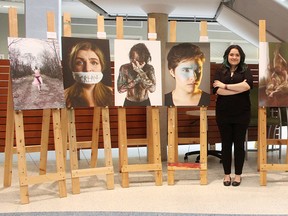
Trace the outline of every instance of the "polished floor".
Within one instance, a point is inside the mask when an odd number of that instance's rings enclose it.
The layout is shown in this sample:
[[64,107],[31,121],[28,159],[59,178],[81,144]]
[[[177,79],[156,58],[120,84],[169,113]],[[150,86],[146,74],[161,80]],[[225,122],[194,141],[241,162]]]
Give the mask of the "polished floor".
[[[133,173],[129,175],[130,183],[130,188],[122,188],[120,184],[120,175],[118,171],[118,150],[113,148],[112,153],[115,171],[115,188],[112,190],[106,190],[105,176],[96,176],[80,178],[81,189],[81,193],[76,195],[72,195],[69,168],[67,165],[67,197],[63,198],[59,198],[58,187],[55,182],[29,186],[29,191],[30,203],[24,205],[20,204],[20,200],[16,154],[13,163],[13,169],[12,186],[7,188],[3,188],[3,178],[4,154],[0,153],[0,182],[1,186],[0,191],[0,212],[34,212],[95,211],[148,212],[192,213],[197,214],[243,214],[288,215],[288,172],[276,171],[268,172],[267,177],[267,186],[260,186],[259,182],[260,178],[257,169],[257,155],[256,151],[249,151],[248,155],[248,159],[245,163],[242,184],[238,187],[227,187],[223,186],[223,176],[222,165],[219,161],[219,159],[212,156],[208,156],[208,184],[200,186],[199,171],[176,171],[175,178],[177,183],[172,186],[167,186],[167,179],[166,162],[163,162],[163,186],[155,186],[154,181],[153,173],[149,172],[141,173]],[[136,163],[145,163],[146,159],[146,148],[129,148],[129,164]],[[27,153],[28,175],[36,175],[39,168],[39,153]],[[286,147],[283,147],[281,161],[278,157],[278,151],[268,151],[268,160],[273,163],[284,163],[286,155]],[[80,153],[81,158],[79,162],[81,168],[88,167],[90,154],[90,150],[81,150]],[[184,145],[179,147],[179,161],[183,160],[184,154],[188,151],[197,149],[197,145]],[[48,166],[48,170],[52,172],[55,167],[55,161],[54,152],[49,152]],[[103,163],[103,151],[100,149],[100,157],[98,163],[99,167]],[[256,147],[254,142],[249,142],[249,149]],[[196,156],[190,156],[189,160],[194,161]],[[217,144],[215,148],[219,149],[221,145]]]

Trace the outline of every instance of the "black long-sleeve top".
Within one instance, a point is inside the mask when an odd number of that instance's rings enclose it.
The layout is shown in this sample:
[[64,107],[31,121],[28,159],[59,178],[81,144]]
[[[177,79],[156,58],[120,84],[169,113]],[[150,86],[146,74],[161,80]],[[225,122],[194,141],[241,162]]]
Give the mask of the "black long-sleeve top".
[[[250,90],[234,95],[218,95],[216,102],[216,120],[218,124],[225,123],[232,123],[249,124],[250,120],[251,107],[250,98],[249,93],[250,95]],[[248,67],[246,70],[242,71],[238,68],[234,73],[235,74],[231,77],[230,69],[226,68],[222,68],[219,70],[217,70],[214,76],[214,80],[218,80],[226,84],[233,84],[240,83],[246,79],[246,81],[252,90],[253,87],[253,77],[251,72]],[[216,94],[218,87],[213,88],[213,93]]]

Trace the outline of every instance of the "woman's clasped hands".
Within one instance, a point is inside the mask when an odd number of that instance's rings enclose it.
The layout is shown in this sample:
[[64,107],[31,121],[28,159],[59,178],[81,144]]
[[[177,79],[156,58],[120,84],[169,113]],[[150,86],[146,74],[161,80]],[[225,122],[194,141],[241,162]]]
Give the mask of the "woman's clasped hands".
[[225,84],[222,82],[218,80],[214,80],[213,85],[214,89],[216,87],[223,88],[224,89],[226,84]]

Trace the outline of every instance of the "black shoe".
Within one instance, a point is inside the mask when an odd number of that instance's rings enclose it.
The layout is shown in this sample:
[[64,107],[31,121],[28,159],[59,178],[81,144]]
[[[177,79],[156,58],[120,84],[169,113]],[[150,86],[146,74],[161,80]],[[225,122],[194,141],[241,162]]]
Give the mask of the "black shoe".
[[226,186],[230,186],[231,184],[231,176],[229,181],[223,181],[223,185]]
[[240,177],[240,182],[234,181],[232,182],[232,186],[236,186],[235,187],[240,185],[241,184],[241,180],[242,180]]

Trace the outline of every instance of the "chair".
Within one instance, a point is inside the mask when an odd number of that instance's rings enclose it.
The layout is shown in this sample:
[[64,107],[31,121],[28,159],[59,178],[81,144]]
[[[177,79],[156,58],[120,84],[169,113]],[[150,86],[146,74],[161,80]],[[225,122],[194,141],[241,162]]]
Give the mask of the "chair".
[[[280,109],[279,107],[267,107],[266,115],[267,121],[267,129],[268,127],[267,139],[281,139],[282,135],[282,125]],[[270,151],[279,150],[279,159],[281,159],[281,146],[280,144],[278,149],[274,148],[274,145],[272,145],[270,150],[269,145],[267,145],[267,151]]]
[[[280,110],[281,115],[281,120],[282,126],[283,128],[285,125],[286,129],[286,136],[288,136],[288,107],[281,107],[279,108]],[[288,163],[288,151],[286,148],[286,163]],[[282,134],[283,136],[282,131],[282,127],[281,129],[281,139],[283,139]],[[280,157],[281,159],[281,155],[280,153]]]
[[[279,120],[279,125],[277,125],[274,129],[270,127],[269,128],[268,135],[269,139],[270,137],[275,138],[281,139],[283,138],[282,129],[283,126],[287,126],[288,118],[288,107],[271,107],[271,112],[270,112],[272,117],[274,118],[278,118]],[[278,149],[274,149],[274,145],[273,144],[271,150],[279,150],[279,159],[281,159],[281,148],[282,146],[280,144]],[[273,132],[272,137],[271,134],[272,130]],[[267,115],[268,117],[268,114]]]
[[[281,118],[282,126],[286,126],[288,126],[288,112],[288,107],[280,107],[279,110],[280,108]],[[287,131],[288,129],[288,127],[287,127]]]
[[[207,152],[207,156],[209,155],[214,156],[220,159],[220,164],[222,161],[222,152],[218,150],[212,149],[208,149]],[[188,160],[188,156],[193,155],[199,154],[198,155],[196,158],[195,163],[199,163],[200,161],[200,151],[192,151],[190,152],[185,153],[184,160],[185,161],[187,162]],[[195,110],[191,111],[187,111],[186,114],[189,115],[199,116],[201,114]],[[215,110],[207,110],[207,116],[214,117],[215,117]],[[207,129],[207,141],[208,139],[208,128]],[[208,123],[207,122],[207,127],[208,127]],[[208,119],[207,120],[208,122]]]

